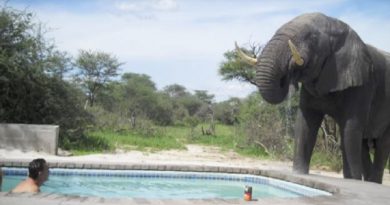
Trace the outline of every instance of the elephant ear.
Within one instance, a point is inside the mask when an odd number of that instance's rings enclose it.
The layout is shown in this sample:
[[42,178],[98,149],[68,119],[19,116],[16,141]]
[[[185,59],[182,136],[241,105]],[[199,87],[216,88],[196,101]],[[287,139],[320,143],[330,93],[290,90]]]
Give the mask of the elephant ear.
[[317,91],[321,94],[325,94],[331,92],[340,91],[348,88],[362,85],[368,81],[372,70],[372,61],[365,43],[360,38],[355,31],[353,31],[347,24],[341,24],[345,29],[341,32],[331,35],[330,40],[332,48],[330,54],[326,59],[316,85]]

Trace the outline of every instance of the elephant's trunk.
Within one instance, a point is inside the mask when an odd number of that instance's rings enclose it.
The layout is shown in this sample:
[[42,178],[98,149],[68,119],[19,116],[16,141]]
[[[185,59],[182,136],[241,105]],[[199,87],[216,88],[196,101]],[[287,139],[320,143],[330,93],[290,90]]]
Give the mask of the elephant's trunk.
[[266,101],[272,104],[277,104],[282,102],[285,98],[288,92],[289,85],[289,81],[286,68],[283,56],[284,52],[274,46],[276,42],[271,41],[264,49],[257,65],[256,76],[256,81],[262,96]]

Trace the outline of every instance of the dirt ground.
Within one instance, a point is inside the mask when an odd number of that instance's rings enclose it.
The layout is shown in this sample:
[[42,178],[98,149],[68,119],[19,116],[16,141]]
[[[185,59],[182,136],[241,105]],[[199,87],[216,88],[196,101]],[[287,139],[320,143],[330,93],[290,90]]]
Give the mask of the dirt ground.
[[[162,164],[200,165],[223,166],[241,167],[250,168],[256,168],[268,170],[275,170],[291,172],[292,168],[292,162],[286,161],[275,161],[256,159],[241,156],[232,151],[221,151],[218,147],[194,145],[187,145],[187,150],[173,150],[154,152],[128,151],[118,150],[114,153],[95,154],[82,156],[76,156],[64,157],[34,152],[22,152],[18,150],[0,150],[0,159],[33,159],[41,156],[47,160],[59,161],[86,162],[98,162],[100,161],[122,163],[139,163]],[[322,175],[341,178],[343,174],[319,169],[310,170],[310,174]],[[390,187],[390,175],[388,170],[385,169],[384,184]]]

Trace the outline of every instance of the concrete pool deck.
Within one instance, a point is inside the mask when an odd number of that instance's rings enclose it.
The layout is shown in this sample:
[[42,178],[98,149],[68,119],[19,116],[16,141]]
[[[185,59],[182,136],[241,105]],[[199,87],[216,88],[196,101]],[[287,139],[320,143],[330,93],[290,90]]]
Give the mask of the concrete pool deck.
[[[287,204],[291,205],[300,204],[320,204],[327,205],[344,204],[365,205],[369,204],[388,205],[390,202],[390,187],[383,185],[373,183],[309,174],[311,175],[300,175],[284,170],[269,170],[253,168],[246,168],[231,166],[191,165],[175,164],[166,164],[130,163],[106,162],[102,161],[90,162],[74,162],[67,160],[63,160],[47,159],[48,163],[51,168],[73,168],[96,169],[137,170],[185,171],[206,172],[240,173],[247,174],[260,175],[284,180],[331,192],[333,196],[308,197],[281,199],[276,198],[260,199],[248,202],[241,199],[230,200],[222,199],[207,199],[201,200],[197,199],[181,200],[159,200],[153,199],[131,198],[111,199],[95,197],[86,197],[68,196],[48,193],[28,194],[15,194],[4,192],[0,192],[0,204],[10,205],[13,204],[38,204],[42,205],[55,204],[72,204],[76,205],[103,204],[129,205],[136,204],[204,204],[274,204],[272,205]],[[29,159],[0,159],[0,167],[26,167],[31,160]]]

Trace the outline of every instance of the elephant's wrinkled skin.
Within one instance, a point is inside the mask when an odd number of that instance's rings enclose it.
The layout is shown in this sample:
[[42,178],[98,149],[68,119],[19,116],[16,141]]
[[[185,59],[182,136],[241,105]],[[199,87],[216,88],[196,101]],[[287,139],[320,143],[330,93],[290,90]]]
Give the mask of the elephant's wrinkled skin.
[[[295,130],[295,148],[293,170],[299,173],[308,173],[310,160],[317,136],[317,132],[325,114],[329,115],[334,118],[340,127],[341,141],[341,146],[343,157],[343,170],[345,178],[363,179],[381,183],[384,169],[389,155],[390,145],[390,58],[389,54],[364,43],[353,29],[343,22],[319,13],[312,13],[299,16],[282,26],[264,48],[255,65],[256,69],[256,81],[262,97],[270,103],[276,104],[284,100],[288,91],[289,84],[301,82],[300,101]],[[302,62],[293,57],[291,45],[287,44],[290,39],[301,57]],[[374,145],[375,152],[373,162],[371,162],[368,152],[368,144]]]

